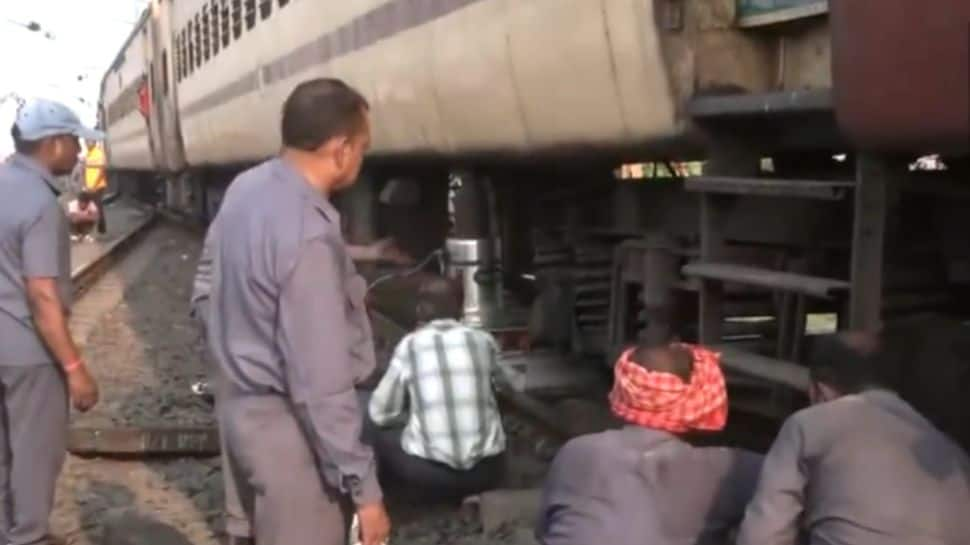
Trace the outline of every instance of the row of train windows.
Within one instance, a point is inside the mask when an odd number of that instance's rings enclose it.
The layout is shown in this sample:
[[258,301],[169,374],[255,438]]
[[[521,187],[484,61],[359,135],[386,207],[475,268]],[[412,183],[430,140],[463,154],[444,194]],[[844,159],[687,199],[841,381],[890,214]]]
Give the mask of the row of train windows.
[[[234,40],[239,39],[244,31],[253,29],[259,20],[266,20],[272,16],[275,0],[216,0],[212,0],[207,3],[201,9],[175,37],[174,51],[176,80],[180,82],[191,75],[206,62],[217,55],[221,49],[227,49]],[[289,4],[291,0],[276,0],[277,7],[281,8]]]

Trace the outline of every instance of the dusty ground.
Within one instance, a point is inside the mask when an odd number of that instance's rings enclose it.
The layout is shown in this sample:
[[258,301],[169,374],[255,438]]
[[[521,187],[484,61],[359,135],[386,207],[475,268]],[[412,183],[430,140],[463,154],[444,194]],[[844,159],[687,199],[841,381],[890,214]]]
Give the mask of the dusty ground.
[[[83,426],[174,425],[212,425],[210,409],[190,391],[190,385],[203,376],[203,347],[187,309],[192,277],[201,242],[199,235],[162,223],[119,265],[119,273],[96,286],[77,306],[74,319],[83,333],[85,353],[95,371],[102,390],[102,404],[89,415],[74,415],[74,424]],[[215,545],[221,530],[221,474],[218,459],[188,459],[141,461],[86,459],[69,456],[64,468],[52,521],[54,531],[69,544]],[[395,530],[392,545],[447,544],[480,545],[507,543],[516,529],[502,529],[491,536],[483,536],[478,517],[463,515],[456,506],[417,505],[408,501],[406,492],[388,490]],[[527,423],[510,418],[506,425],[510,437],[511,469],[506,488],[527,488],[541,482],[548,450],[537,456],[537,433]]]

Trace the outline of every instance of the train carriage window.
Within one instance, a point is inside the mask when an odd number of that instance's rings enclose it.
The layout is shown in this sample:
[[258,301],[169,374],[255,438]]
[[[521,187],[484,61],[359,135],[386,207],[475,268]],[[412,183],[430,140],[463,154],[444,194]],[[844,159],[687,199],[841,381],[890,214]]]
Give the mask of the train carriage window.
[[234,39],[239,39],[242,33],[242,6],[241,4],[242,0],[232,0],[232,15],[233,35]]
[[219,6],[218,5],[217,0],[212,0],[212,1],[208,9],[210,10],[211,25],[212,55],[214,57],[219,53],[221,44],[220,33]]
[[272,0],[260,0],[260,15],[263,20],[269,18],[272,12],[273,3]]
[[195,16],[196,18],[195,32],[196,36],[196,46],[197,68],[202,67],[206,58],[205,54],[206,50],[205,44],[206,40],[206,34],[201,12]]
[[247,31],[251,29],[255,26],[256,20],[256,0],[245,0],[245,17]]
[[230,7],[229,0],[220,0],[221,18],[221,32],[223,49],[229,47],[231,40],[231,30]]
[[192,31],[192,24],[191,20],[186,30],[186,65],[187,75],[191,75],[194,74],[194,60],[195,50]]
[[162,93],[165,98],[169,95],[169,91],[168,54],[167,50],[162,50],[162,62],[161,66],[162,72]]
[[207,62],[209,60],[211,51],[210,43],[210,29],[209,12],[204,6],[201,17],[202,22],[201,33],[203,62]]
[[184,79],[188,76],[186,40],[186,34],[185,29],[181,32],[180,43],[181,68],[182,74],[182,79]]
[[180,46],[181,50],[182,75],[183,79],[187,78],[189,73],[188,69],[189,65],[188,61],[187,38],[187,30],[183,28],[181,35],[181,42]]
[[194,56],[193,65],[195,69],[201,67],[202,53],[202,44],[200,36],[200,23],[198,14],[196,14],[195,19],[192,25],[193,33],[192,39],[194,44]]
[[173,43],[173,71],[176,84],[180,83],[182,78],[181,69],[181,38],[180,34],[176,34]]
[[171,43],[172,49],[171,48],[172,54],[172,76],[175,82],[178,83],[179,73],[179,57],[178,38],[178,34],[174,35]]

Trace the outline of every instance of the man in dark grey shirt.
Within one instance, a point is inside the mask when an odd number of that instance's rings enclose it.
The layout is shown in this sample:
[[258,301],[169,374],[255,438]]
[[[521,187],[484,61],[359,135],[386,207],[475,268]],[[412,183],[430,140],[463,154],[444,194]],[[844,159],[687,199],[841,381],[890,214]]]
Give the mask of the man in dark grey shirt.
[[757,454],[734,448],[694,447],[684,440],[688,433],[720,430],[727,420],[727,399],[725,385],[715,353],[700,348],[681,345],[665,349],[639,350],[625,353],[614,369],[616,380],[610,399],[613,412],[629,424],[622,429],[582,436],[565,443],[555,458],[546,479],[536,537],[544,545],[636,545],[653,544],[676,545],[722,545],[740,521],[755,486],[763,457]]
[[368,104],[357,92],[338,80],[322,79],[299,84],[283,107],[281,155],[241,174],[231,185],[207,237],[212,256],[210,302],[204,318],[211,352],[223,381],[219,414],[230,461],[238,468],[236,485],[245,501],[256,544],[343,544],[348,522],[343,509],[346,497],[356,506],[364,545],[380,545],[388,536],[390,524],[381,498],[373,452],[360,442],[363,415],[355,393],[355,384],[368,377],[375,365],[371,333],[364,310],[365,281],[355,270],[341,235],[339,214],[329,200],[333,193],[353,185],[369,142]]
[[52,508],[55,485],[66,453],[69,396],[78,410],[89,410],[98,400],[98,391],[67,326],[71,302],[70,251],[67,219],[58,202],[55,177],[71,172],[80,149],[77,137],[100,138],[100,133],[84,128],[75,114],[60,103],[39,100],[23,105],[11,131],[16,153],[0,166],[0,411],[0,543],[19,545],[49,543],[48,520]]
[[816,405],[793,415],[786,421],[765,460],[757,491],[747,510],[737,545],[963,545],[970,542],[970,462],[965,453],[892,391],[873,386],[880,353],[876,339],[863,334],[846,334],[822,339],[811,363],[813,383],[811,395]]

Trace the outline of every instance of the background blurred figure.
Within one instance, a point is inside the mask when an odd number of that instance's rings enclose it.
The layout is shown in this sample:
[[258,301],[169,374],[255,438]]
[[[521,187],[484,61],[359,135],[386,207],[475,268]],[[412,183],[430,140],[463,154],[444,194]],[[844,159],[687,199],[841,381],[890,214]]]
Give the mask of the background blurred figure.
[[90,234],[94,226],[101,216],[99,206],[92,201],[90,194],[82,193],[68,203],[68,218],[70,222],[71,230],[71,240],[75,242],[83,240],[89,242],[94,241]]
[[87,193],[100,213],[97,219],[98,233],[103,235],[106,231],[106,221],[103,204],[103,198],[107,189],[106,160],[103,150],[96,140],[86,140],[87,151],[84,160],[84,185],[82,193]]

